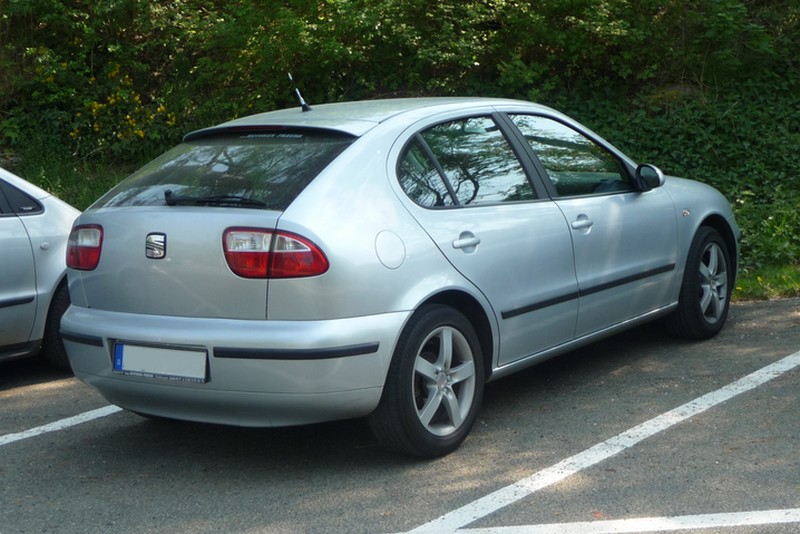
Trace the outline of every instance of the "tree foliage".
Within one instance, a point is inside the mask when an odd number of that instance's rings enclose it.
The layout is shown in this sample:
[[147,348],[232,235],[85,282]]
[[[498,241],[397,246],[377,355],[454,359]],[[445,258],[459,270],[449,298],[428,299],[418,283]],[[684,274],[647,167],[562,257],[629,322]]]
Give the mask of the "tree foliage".
[[186,131],[250,113],[295,105],[286,72],[292,72],[310,103],[382,97],[455,94],[515,97],[551,104],[578,117],[633,155],[664,166],[665,170],[710,182],[732,199],[746,230],[745,252],[750,265],[797,261],[800,253],[797,207],[800,195],[792,175],[800,133],[796,97],[800,88],[800,7],[792,0],[465,0],[164,0],[0,0],[0,151],[5,159],[26,167],[53,159],[89,164],[100,161],[135,165],[178,141]]
[[200,0],[6,0],[0,16],[0,66],[6,74],[0,86],[1,133],[5,147],[16,147],[44,134],[82,156],[101,150],[126,159],[174,140],[183,129],[291,103],[286,72],[293,72],[311,101],[345,100],[390,95],[449,94],[484,94],[547,100],[564,93],[631,95],[645,87],[716,86],[748,77],[752,71],[784,67],[783,58],[796,57],[799,9],[790,5],[738,0],[546,0],[535,2],[500,0],[341,0],[276,2]]

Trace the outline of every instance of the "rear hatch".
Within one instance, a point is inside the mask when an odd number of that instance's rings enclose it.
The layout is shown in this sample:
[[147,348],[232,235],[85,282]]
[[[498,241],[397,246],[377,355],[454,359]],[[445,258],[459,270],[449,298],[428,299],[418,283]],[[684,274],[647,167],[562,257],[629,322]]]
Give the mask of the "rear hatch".
[[301,236],[279,235],[274,232],[281,214],[303,189],[352,142],[354,138],[326,130],[271,129],[262,130],[203,132],[143,167],[101,198],[81,216],[74,227],[69,256],[71,290],[75,304],[111,311],[160,315],[246,319],[265,319],[269,273],[258,274],[245,264],[252,258],[247,251],[263,245],[272,253],[277,245],[295,255],[315,246]]

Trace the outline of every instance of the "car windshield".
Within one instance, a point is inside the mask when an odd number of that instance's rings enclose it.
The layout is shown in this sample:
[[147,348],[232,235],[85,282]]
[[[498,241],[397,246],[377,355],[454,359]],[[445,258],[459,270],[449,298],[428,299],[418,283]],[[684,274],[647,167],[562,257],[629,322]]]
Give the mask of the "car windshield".
[[135,172],[96,202],[93,208],[133,206],[174,206],[193,205],[237,207],[277,210],[284,210],[311,181],[355,139],[339,133],[315,130],[271,131],[197,137],[174,148]]

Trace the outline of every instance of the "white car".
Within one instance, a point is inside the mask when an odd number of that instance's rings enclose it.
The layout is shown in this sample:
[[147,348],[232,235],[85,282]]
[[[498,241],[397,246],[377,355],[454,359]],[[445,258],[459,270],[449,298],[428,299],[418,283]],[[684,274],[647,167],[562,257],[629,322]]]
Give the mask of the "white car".
[[691,338],[710,338],[724,326],[736,271],[739,232],[728,201],[709,185],[664,175],[652,165],[639,165],[583,126],[552,109],[521,101],[471,98],[437,98],[353,102],[279,111],[243,118],[187,135],[182,144],[139,170],[87,209],[76,222],[67,254],[72,305],[63,318],[62,332],[75,374],[118,406],[146,415],[235,425],[276,426],[367,416],[377,438],[393,450],[435,457],[453,451],[468,434],[480,407],[485,382],[646,321],[665,318],[672,333]]
[[70,368],[60,335],[60,319],[70,303],[66,279],[65,250],[71,227],[80,211],[40,188],[0,167],[0,361],[35,355],[41,352],[56,367],[66,370]]

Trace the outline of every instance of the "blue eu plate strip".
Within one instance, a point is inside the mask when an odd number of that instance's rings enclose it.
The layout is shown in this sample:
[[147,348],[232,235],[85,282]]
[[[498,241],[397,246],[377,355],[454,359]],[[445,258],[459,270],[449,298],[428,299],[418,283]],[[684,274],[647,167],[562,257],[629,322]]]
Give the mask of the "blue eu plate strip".
[[114,369],[119,371],[123,370],[123,353],[124,345],[120,343],[115,344],[114,357]]

